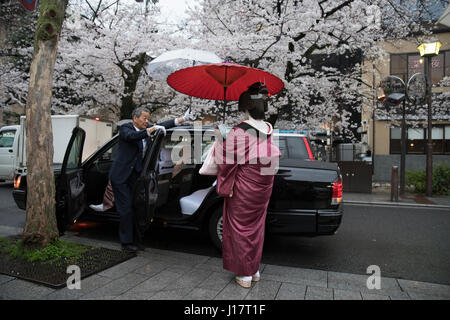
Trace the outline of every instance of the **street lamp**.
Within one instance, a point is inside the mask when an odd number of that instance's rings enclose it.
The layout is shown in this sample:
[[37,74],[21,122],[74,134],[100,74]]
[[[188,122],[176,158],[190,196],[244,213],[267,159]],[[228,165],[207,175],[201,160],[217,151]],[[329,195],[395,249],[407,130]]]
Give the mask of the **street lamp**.
[[399,106],[402,102],[401,140],[400,174],[400,194],[403,195],[405,191],[406,146],[406,101],[408,100],[415,105],[420,104],[424,101],[425,95],[425,79],[424,74],[416,73],[408,80],[407,85],[401,78],[394,76],[389,76],[383,80],[377,90],[377,100],[383,104],[388,110],[392,106]]
[[401,133],[401,146],[400,169],[400,194],[403,195],[405,186],[405,173],[406,151],[406,101],[407,90],[406,86],[404,82],[401,78],[394,76],[389,76],[383,81],[381,86],[377,88],[377,100],[383,103],[384,106],[389,107],[394,105],[398,105],[403,102],[402,110]]
[[427,80],[427,91],[428,117],[427,140],[427,145],[426,168],[426,196],[432,196],[432,150],[433,152],[432,143],[432,113],[431,109],[432,99],[432,68],[431,61],[432,57],[439,54],[439,50],[442,45],[439,41],[435,42],[431,42],[423,43],[418,47],[421,57],[425,57],[426,62],[425,65],[425,73]]

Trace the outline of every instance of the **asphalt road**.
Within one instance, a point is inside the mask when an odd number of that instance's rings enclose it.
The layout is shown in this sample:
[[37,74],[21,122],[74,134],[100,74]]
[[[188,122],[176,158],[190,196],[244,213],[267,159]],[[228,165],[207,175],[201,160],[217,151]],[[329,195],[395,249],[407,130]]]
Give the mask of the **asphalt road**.
[[[450,285],[450,210],[433,209],[352,205],[346,204],[343,221],[336,235],[311,238],[290,236],[266,235],[262,263],[360,274],[365,274],[369,265],[379,265],[382,276]],[[145,245],[154,248],[187,252],[196,254],[220,257],[220,253],[215,249],[206,237],[198,232],[188,230],[151,228],[145,238]],[[25,219],[24,211],[17,209],[11,195],[12,185],[0,184],[0,225],[23,227]],[[113,241],[118,241],[117,224],[81,223],[71,229],[80,236]]]

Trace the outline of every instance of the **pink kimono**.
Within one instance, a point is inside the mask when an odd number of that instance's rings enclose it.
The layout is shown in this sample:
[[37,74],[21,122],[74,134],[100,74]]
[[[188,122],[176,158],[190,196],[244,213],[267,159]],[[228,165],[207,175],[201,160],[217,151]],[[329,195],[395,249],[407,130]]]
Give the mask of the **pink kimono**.
[[280,151],[272,142],[272,126],[267,123],[268,128],[267,135],[260,132],[247,123],[243,122],[239,125],[232,128],[225,141],[217,145],[215,151],[216,162],[218,166],[217,183],[216,189],[219,195],[224,196],[223,221],[223,239],[222,244],[223,268],[240,276],[247,276],[255,274],[258,270],[262,254],[267,208],[271,196],[274,176],[278,167]]

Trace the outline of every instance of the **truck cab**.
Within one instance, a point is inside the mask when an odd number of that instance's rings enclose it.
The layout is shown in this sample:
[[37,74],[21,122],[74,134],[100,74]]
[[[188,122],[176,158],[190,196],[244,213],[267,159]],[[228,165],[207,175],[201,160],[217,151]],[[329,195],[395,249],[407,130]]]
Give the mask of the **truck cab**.
[[9,180],[13,180],[14,176],[15,167],[15,163],[18,146],[19,142],[20,126],[18,125],[13,125],[11,126],[5,126],[0,129],[0,181]]

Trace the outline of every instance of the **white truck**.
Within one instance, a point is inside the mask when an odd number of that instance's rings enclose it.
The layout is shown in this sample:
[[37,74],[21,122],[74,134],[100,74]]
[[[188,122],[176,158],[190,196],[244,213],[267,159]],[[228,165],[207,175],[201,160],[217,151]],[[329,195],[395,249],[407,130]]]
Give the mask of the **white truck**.
[[[51,116],[52,124],[54,152],[53,164],[62,164],[67,145],[72,134],[72,130],[77,126],[86,131],[86,138],[82,158],[84,160],[95,151],[101,145],[112,137],[113,129],[113,124],[109,121],[101,121],[97,118],[93,119],[88,117],[76,115],[56,115]],[[7,126],[0,128],[0,180],[12,180],[15,175],[26,171],[27,164],[26,161],[26,116],[21,116],[20,121],[20,125],[11,126]]]

